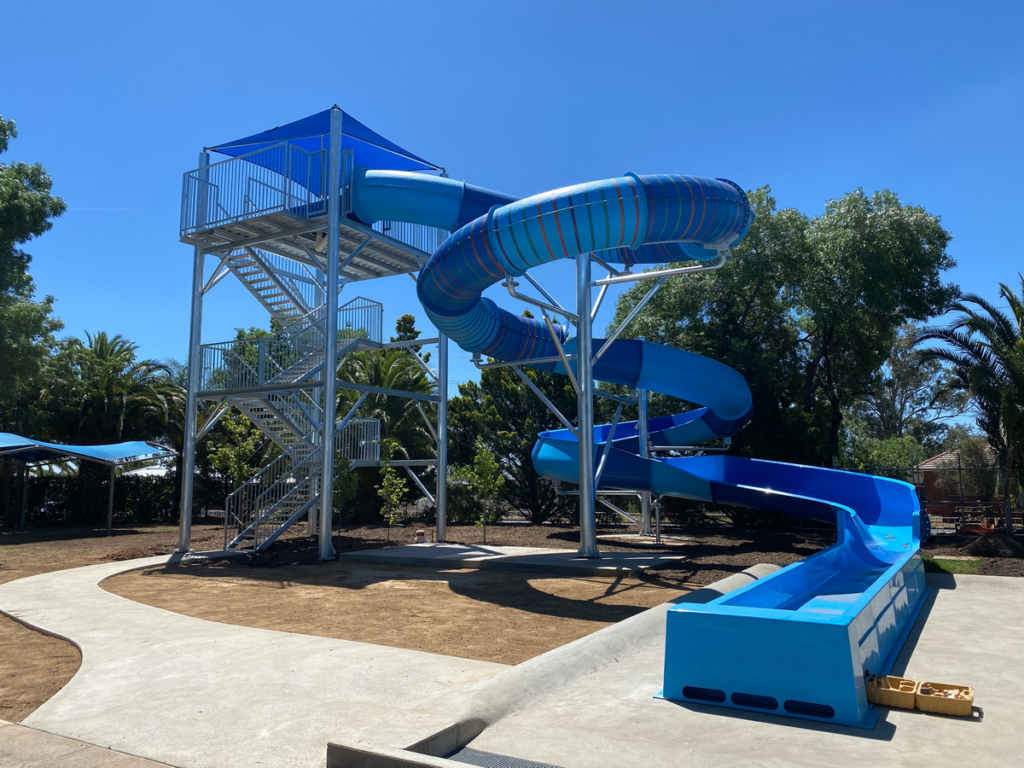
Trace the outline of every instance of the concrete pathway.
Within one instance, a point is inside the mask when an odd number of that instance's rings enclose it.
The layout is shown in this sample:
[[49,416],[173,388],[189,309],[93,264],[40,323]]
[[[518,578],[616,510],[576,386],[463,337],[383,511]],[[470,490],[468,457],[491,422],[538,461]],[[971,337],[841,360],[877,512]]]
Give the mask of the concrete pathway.
[[159,768],[166,765],[66,738],[16,724],[0,721],[0,766],[7,768],[53,768],[57,766],[72,766],[76,768]]
[[1020,679],[1024,668],[1024,578],[928,576],[934,590],[893,671],[920,680],[966,684],[975,687],[977,713],[973,719],[951,718],[910,711],[884,709],[875,729],[868,731],[698,705],[684,705],[651,698],[661,687],[664,633],[654,633],[631,654],[563,687],[541,701],[493,724],[470,743],[471,748],[571,768],[667,768],[681,765],[712,768],[736,766],[900,766],[922,768],[941,765],[1002,767],[1021,764],[1024,726]]
[[416,565],[433,567],[494,569],[555,574],[568,576],[591,575],[613,575],[630,572],[637,572],[673,566],[685,560],[681,555],[652,552],[603,552],[600,558],[579,558],[575,549],[564,550],[530,547],[442,544],[409,545],[373,550],[360,550],[341,554],[339,561],[399,565]]
[[391,716],[423,713],[430,699],[482,679],[506,668],[502,665],[360,643],[213,623],[139,604],[103,590],[98,582],[119,572],[166,563],[175,557],[162,556],[61,571],[25,578],[0,586],[0,610],[29,625],[72,641],[82,650],[82,667],[70,683],[23,722],[25,726],[185,768],[227,768],[246,766],[323,767],[327,740],[340,734],[354,735],[367,725]]

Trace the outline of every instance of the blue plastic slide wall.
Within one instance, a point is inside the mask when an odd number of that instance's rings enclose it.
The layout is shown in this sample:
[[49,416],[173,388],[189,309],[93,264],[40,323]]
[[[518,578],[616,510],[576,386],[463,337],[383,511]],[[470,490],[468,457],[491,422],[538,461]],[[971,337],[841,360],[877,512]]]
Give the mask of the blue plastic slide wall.
[[[838,541],[833,547],[706,605],[681,604],[668,613],[663,696],[668,699],[866,727],[875,721],[865,695],[864,673],[888,671],[926,591],[921,567],[919,506],[913,486],[897,481],[833,470],[721,456],[650,459],[639,456],[638,423],[596,426],[594,465],[600,452],[609,451],[600,488],[622,488],[838,522]],[[505,311],[481,294],[490,285],[551,261],[598,252],[603,260],[633,265],[706,261],[716,258],[716,247],[736,245],[749,230],[753,212],[742,189],[731,181],[678,175],[624,176],[551,191],[520,200],[449,179],[416,173],[359,169],[353,184],[355,214],[364,221],[399,220],[456,230],[431,257],[418,278],[418,296],[433,324],[465,350],[507,361],[554,357],[557,349],[544,323]],[[594,367],[594,379],[663,393],[704,406],[691,412],[649,420],[649,432],[654,445],[694,445],[735,434],[750,417],[751,395],[742,377],[727,366],[686,351],[638,341],[616,340]],[[532,455],[536,470],[545,477],[574,483],[579,481],[579,444],[569,429],[542,432]],[[572,354],[576,341],[558,327],[559,339]],[[536,366],[564,373],[561,364]]]

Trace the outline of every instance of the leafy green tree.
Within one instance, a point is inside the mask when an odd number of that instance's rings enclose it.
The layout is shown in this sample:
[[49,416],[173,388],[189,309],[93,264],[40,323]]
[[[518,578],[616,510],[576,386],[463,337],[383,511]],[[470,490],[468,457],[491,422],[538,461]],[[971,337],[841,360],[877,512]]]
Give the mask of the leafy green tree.
[[[406,313],[397,319],[396,324],[396,335],[389,338],[391,342],[408,341],[417,339],[421,336],[421,331],[415,327],[416,319],[414,315]],[[418,353],[422,350],[422,345],[416,345],[410,348]],[[422,356],[425,362],[430,360],[430,353],[427,353]]]
[[480,511],[476,521],[477,526],[483,528],[483,543],[486,544],[486,526],[496,524],[500,518],[497,504],[504,486],[504,479],[499,464],[489,446],[483,440],[477,439],[472,466],[454,468],[454,479],[466,483],[480,505]]
[[901,328],[888,359],[872,380],[870,390],[854,404],[847,415],[850,428],[865,437],[877,440],[912,437],[930,453],[938,451],[949,428],[949,421],[966,413],[969,407],[968,396],[957,387],[952,375],[943,363],[936,359],[923,360],[917,353],[917,343],[921,328],[918,324],[909,323]]
[[52,415],[51,430],[58,437],[73,443],[96,444],[134,439],[151,440],[164,434],[170,419],[182,405],[184,392],[163,363],[137,357],[138,346],[119,335],[112,336],[100,331],[94,335],[87,333],[87,343],[75,338],[62,341],[49,363],[41,400]]
[[805,336],[801,349],[804,381],[803,408],[809,413],[822,403],[828,414],[827,457],[838,456],[844,409],[870,389],[873,376],[889,356],[898,328],[910,320],[924,320],[943,312],[958,292],[956,286],[941,281],[942,272],[956,265],[945,250],[952,236],[942,227],[939,218],[919,207],[902,204],[896,194],[886,189],[867,197],[860,189],[827,203],[825,213],[810,221],[807,230],[807,259],[794,286],[799,325]]
[[[801,346],[807,338],[796,322],[796,289],[804,262],[808,259],[807,218],[794,209],[778,210],[768,187],[748,193],[755,215],[749,234],[734,251],[732,260],[715,272],[670,278],[622,336],[626,338],[645,337],[647,341],[685,349],[722,362],[737,370],[747,382],[754,400],[751,421],[733,439],[732,454],[818,465],[826,451],[825,430],[826,416],[813,400],[810,412],[803,410]],[[640,282],[621,295],[612,326],[617,326],[650,288]],[[651,392],[649,409],[651,417],[680,412],[694,406]],[[624,418],[634,418],[636,413],[624,410]]]
[[387,540],[390,541],[391,530],[397,521],[397,513],[403,497],[407,489],[406,481],[400,477],[391,463],[397,446],[396,440],[386,439],[381,441],[381,457],[380,482],[376,489],[382,504],[381,512],[387,528]]
[[[38,391],[42,366],[54,342],[54,335],[64,324],[52,315],[54,298],[48,295],[41,301],[35,301],[35,288],[28,269],[32,257],[20,247],[51,229],[53,219],[61,216],[67,207],[62,199],[51,194],[52,180],[40,164],[12,163],[0,162],[0,430],[37,434],[43,431],[45,413],[39,408]],[[10,140],[17,137],[15,122],[0,117],[0,154],[7,151]]]
[[205,455],[209,465],[216,470],[227,482],[232,491],[257,473],[265,461],[267,454],[263,449],[269,440],[240,413],[229,411],[220,420],[208,441],[209,447]]
[[[425,371],[405,349],[396,348],[352,353],[344,359],[338,369],[339,380],[382,389],[389,389],[427,395],[436,393],[436,386],[428,377]],[[358,411],[359,417],[380,419],[383,438],[394,438],[397,442],[396,450],[406,458],[429,455],[433,448],[433,440],[413,399],[377,393],[370,393]],[[338,407],[339,418],[349,411],[362,395],[361,391],[340,388]],[[397,337],[392,340],[417,339],[420,332],[409,325],[415,319],[410,315],[404,315],[396,324]]]
[[948,326],[927,328],[920,336],[921,340],[940,342],[941,346],[924,349],[921,354],[924,360],[936,359],[950,364],[959,386],[971,395],[979,413],[978,424],[988,437],[988,442],[997,452],[1000,464],[1008,470],[1002,480],[1005,505],[1005,521],[1008,532],[1012,533],[1010,474],[1015,473],[1019,481],[1024,475],[1024,275],[1020,275],[1021,293],[1019,297],[1007,284],[1000,284],[1000,297],[1009,304],[1010,314],[1004,313],[991,302],[975,294],[966,295],[951,308],[960,314]]
[[[0,294],[19,294],[32,284],[27,270],[32,257],[18,247],[52,229],[52,219],[61,216],[67,208],[63,199],[51,195],[52,180],[40,164],[10,163],[0,162]],[[8,150],[9,141],[18,135],[14,121],[0,118],[0,155]]]
[[[459,385],[459,396],[449,400],[449,457],[453,464],[469,465],[475,458],[479,439],[497,460],[501,475],[506,479],[500,496],[511,508],[520,512],[534,524],[540,524],[554,516],[570,516],[577,507],[573,499],[556,495],[556,485],[537,474],[532,464],[531,453],[539,432],[563,426],[523,382],[508,368],[482,370],[480,382],[468,382]],[[567,377],[524,368],[526,374],[570,421],[576,419],[576,397]]]
[[340,522],[344,521],[347,503],[355,498],[358,492],[358,479],[347,457],[335,457],[334,472],[332,507]]
[[[860,189],[828,203],[824,214],[811,219],[792,209],[778,210],[768,187],[749,193],[756,216],[747,239],[735,249],[732,261],[716,272],[670,279],[624,335],[685,348],[730,365],[745,377],[753,395],[753,419],[733,440],[736,454],[830,466],[840,447],[844,411],[871,389],[873,378],[890,353],[899,326],[911,320],[927,318],[943,310],[957,289],[941,282],[941,273],[955,264],[945,251],[950,237],[936,217],[919,208],[902,204],[894,193],[883,191],[867,197]],[[620,296],[614,322],[618,324],[649,288],[639,284]],[[652,396],[652,414],[670,412],[681,404]]]
[[911,481],[914,475],[913,468],[927,458],[927,452],[913,436],[906,435],[902,437],[890,437],[885,439],[869,438],[858,442],[854,456],[856,466],[884,476],[905,481]]

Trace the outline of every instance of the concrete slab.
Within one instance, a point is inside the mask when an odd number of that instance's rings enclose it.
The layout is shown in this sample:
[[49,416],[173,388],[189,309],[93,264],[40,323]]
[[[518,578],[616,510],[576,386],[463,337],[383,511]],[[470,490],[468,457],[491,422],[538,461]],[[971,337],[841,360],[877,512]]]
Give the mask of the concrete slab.
[[57,765],[69,768],[160,768],[167,765],[78,741],[47,733],[20,725],[0,721],[0,764],[6,768],[52,768]]
[[896,765],[918,768],[936,765],[1004,766],[1019,763],[1024,714],[1020,701],[1020,678],[1024,664],[1024,579],[971,576],[929,578],[934,589],[893,672],[919,679],[973,685],[979,710],[971,719],[950,718],[913,711],[883,709],[878,725],[870,731],[653,699],[661,684],[664,631],[652,634],[635,652],[574,681],[539,702],[493,724],[469,744],[472,748],[570,768],[654,768],[674,766],[833,766]]
[[83,665],[69,684],[23,722],[26,726],[184,768],[272,766],[322,768],[326,741],[342,732],[353,736],[367,725],[393,715],[414,717],[428,710],[430,700],[506,669],[502,665],[333,639],[213,623],[142,605],[104,591],[98,582],[119,572],[174,561],[171,555],[53,572],[0,585],[0,610],[26,624],[74,642],[82,650]]
[[580,558],[575,550],[526,547],[457,545],[436,543],[407,545],[375,550],[366,550],[343,553],[338,560],[342,562],[351,562],[433,567],[438,568],[464,568],[493,569],[566,575],[612,575],[645,571],[673,566],[687,559],[681,555],[643,552],[604,552],[598,559]]

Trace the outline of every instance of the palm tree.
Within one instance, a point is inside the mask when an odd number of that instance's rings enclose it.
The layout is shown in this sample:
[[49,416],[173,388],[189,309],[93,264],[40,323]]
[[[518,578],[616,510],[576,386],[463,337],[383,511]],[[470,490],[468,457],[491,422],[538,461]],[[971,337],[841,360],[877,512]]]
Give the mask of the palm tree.
[[954,374],[961,388],[970,393],[979,411],[978,423],[999,455],[1004,469],[1003,486],[1007,532],[1013,533],[1009,490],[1011,471],[1020,480],[1024,475],[1024,275],[1019,275],[1021,282],[1021,296],[1017,296],[1006,284],[1000,284],[1000,297],[1009,304],[1010,314],[1006,314],[990,302],[975,294],[966,295],[951,308],[961,314],[949,326],[924,329],[918,341],[942,341],[945,346],[924,349],[920,352],[924,359],[939,359],[952,364]]
[[[427,395],[436,393],[436,387],[415,360],[403,349],[393,348],[353,353],[344,360],[338,371],[339,380],[382,389],[390,389]],[[382,439],[395,438],[399,444],[397,450],[406,458],[429,449],[432,441],[425,423],[419,413],[414,400],[384,394],[370,393],[357,414],[362,417],[380,419]],[[343,417],[360,397],[363,392],[339,388],[338,417]]]
[[87,344],[76,338],[63,343],[53,367],[54,376],[43,393],[43,399],[52,402],[54,412],[63,408],[62,430],[71,442],[94,444],[132,439],[150,439],[163,436],[184,399],[184,392],[167,365],[153,360],[136,358],[138,346],[119,335],[109,336],[104,332],[87,335]]

